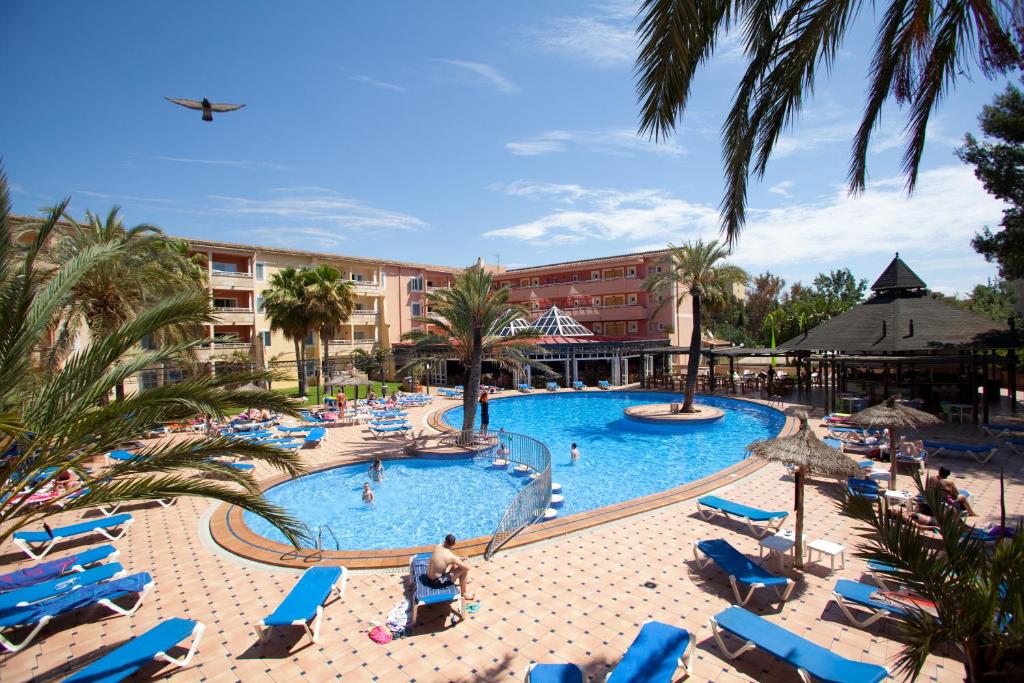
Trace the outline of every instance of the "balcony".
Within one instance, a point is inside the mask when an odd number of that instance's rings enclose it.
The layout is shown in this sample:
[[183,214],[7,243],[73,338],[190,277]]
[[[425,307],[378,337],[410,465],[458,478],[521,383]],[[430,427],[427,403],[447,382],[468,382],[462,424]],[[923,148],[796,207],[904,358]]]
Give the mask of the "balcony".
[[361,349],[367,351],[371,351],[377,342],[373,340],[364,340],[338,339],[329,341],[331,354],[346,355],[357,349]]
[[221,271],[215,270],[211,272],[211,287],[221,289],[253,289],[254,283],[252,272],[243,272]]
[[509,302],[520,303],[534,299],[558,299],[568,297],[616,294],[638,293],[643,291],[643,280],[635,277],[624,277],[604,280],[592,280],[541,285],[526,287],[511,288]]
[[236,352],[250,353],[252,349],[252,343],[243,341],[221,342],[207,342],[200,345],[195,348],[197,357],[199,361],[208,361],[214,359],[227,357]]
[[252,325],[254,321],[253,314],[253,309],[250,307],[213,307],[218,320],[215,324],[226,325]]
[[374,309],[365,309],[361,310],[353,310],[349,320],[356,324],[364,324],[371,325],[376,324],[378,317],[378,311]]
[[384,293],[380,281],[354,280],[347,281],[353,286],[354,293],[358,295],[381,295]]

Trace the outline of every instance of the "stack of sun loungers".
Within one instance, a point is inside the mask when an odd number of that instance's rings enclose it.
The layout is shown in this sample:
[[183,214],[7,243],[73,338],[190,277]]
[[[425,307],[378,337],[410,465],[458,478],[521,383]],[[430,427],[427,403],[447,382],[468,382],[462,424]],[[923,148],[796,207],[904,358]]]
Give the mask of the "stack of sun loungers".
[[532,388],[529,384],[525,383],[520,383],[518,386],[518,390],[523,393],[527,393],[532,392]]
[[576,390],[582,390],[586,389],[586,385],[581,381],[577,380],[573,382],[573,389]]
[[599,388],[603,390],[608,390],[612,387],[611,386],[608,380],[599,380],[598,385]]
[[550,392],[555,392],[559,390],[559,385],[555,382],[548,382],[546,385],[546,390]]

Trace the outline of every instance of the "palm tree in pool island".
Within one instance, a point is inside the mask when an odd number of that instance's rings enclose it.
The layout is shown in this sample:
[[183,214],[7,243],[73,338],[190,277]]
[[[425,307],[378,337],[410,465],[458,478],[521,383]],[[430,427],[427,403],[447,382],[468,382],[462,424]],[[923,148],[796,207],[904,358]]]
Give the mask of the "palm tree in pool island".
[[[749,279],[747,273],[739,267],[723,262],[729,254],[728,248],[717,241],[705,242],[699,240],[679,246],[670,245],[662,272],[651,273],[643,282],[647,293],[669,295],[674,288],[679,292],[675,298],[677,307],[683,305],[684,295],[689,294],[691,300],[693,325],[689,347],[687,375],[683,412],[693,412],[693,402],[700,359],[702,320],[702,309],[705,304],[717,304],[723,302],[731,296],[734,285],[746,283]],[[662,303],[667,302],[673,297],[665,296]],[[660,304],[653,312],[657,313],[661,308]]]
[[549,368],[527,358],[540,334],[533,327],[513,332],[508,327],[515,321],[525,318],[527,313],[523,307],[507,303],[510,293],[509,287],[492,288],[492,275],[479,266],[473,266],[457,276],[451,289],[431,291],[427,295],[429,315],[414,319],[425,328],[409,331],[402,338],[412,342],[416,359],[398,371],[421,367],[428,362],[439,363],[451,358],[460,361],[467,372],[463,395],[463,431],[472,430],[478,402],[483,359],[493,362],[504,370],[514,371],[528,364],[550,374]]

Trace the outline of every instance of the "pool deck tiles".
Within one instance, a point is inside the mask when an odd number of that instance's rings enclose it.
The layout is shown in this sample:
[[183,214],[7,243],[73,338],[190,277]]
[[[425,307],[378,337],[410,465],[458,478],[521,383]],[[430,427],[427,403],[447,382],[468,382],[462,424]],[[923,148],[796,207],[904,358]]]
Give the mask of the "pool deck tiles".
[[[756,650],[731,663],[719,653],[705,625],[708,618],[733,601],[727,578],[717,569],[696,570],[688,544],[702,538],[726,538],[748,556],[757,557],[758,544],[741,523],[717,518],[707,523],[697,517],[692,499],[587,528],[566,525],[569,533],[498,553],[491,561],[472,558],[474,590],[481,599],[481,609],[453,628],[446,607],[423,608],[413,635],[379,646],[366,637],[372,621],[381,622],[404,593],[404,573],[352,571],[344,597],[326,606],[320,643],[313,644],[300,629],[279,629],[260,651],[252,625],[271,611],[297,581],[295,570],[256,567],[232,558],[209,542],[201,528],[212,507],[208,501],[186,497],[170,508],[141,503],[131,510],[137,521],[126,537],[114,543],[127,570],[152,572],[157,588],[133,617],[109,617],[98,609],[53,620],[30,647],[17,654],[0,656],[0,677],[5,681],[56,681],[167,617],[181,616],[205,622],[208,630],[191,665],[183,670],[152,664],[131,680],[216,681],[520,681],[529,662],[574,662],[583,668],[588,681],[600,681],[619,660],[645,620],[653,618],[690,629],[696,640],[691,681],[798,681],[795,670]],[[782,608],[756,595],[749,605],[755,612],[847,657],[892,666],[900,646],[897,626],[880,622],[865,630],[850,626],[830,600],[830,589],[838,578],[860,579],[866,564],[848,551],[846,569],[833,573],[813,563],[799,576],[787,565],[786,575],[801,579],[792,597]],[[975,493],[979,525],[993,520],[998,510],[999,467],[1006,469],[1008,515],[1024,515],[1024,459],[1001,451],[984,467],[965,457],[940,457],[930,464],[951,467],[957,483]],[[853,547],[857,541],[855,530],[835,510],[836,483],[813,478],[806,489],[807,533],[810,538],[827,538]],[[782,467],[771,465],[747,471],[722,488],[724,496],[742,497],[742,502],[767,509],[792,504],[792,484]],[[310,466],[361,460],[387,451],[361,427],[338,428],[322,449],[300,451]],[[954,647],[938,646],[920,676],[923,681],[962,681],[964,667]],[[0,573],[29,565],[10,544],[0,551]],[[980,439],[970,427],[955,425],[928,433]],[[80,514],[57,515],[52,524],[75,522]],[[259,463],[256,475],[269,478],[274,472]],[[420,432],[425,409],[414,415]],[[387,446],[400,456],[402,442]]]

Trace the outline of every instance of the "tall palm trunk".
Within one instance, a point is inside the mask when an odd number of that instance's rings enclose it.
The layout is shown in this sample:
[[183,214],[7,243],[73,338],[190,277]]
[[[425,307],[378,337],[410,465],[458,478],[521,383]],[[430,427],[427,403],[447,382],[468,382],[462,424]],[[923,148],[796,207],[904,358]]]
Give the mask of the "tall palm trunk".
[[321,373],[324,386],[324,392],[327,393],[327,382],[329,375],[329,340],[330,332],[325,328],[321,328],[321,344],[323,351]]
[[700,362],[701,336],[701,295],[697,292],[691,292],[693,326],[690,343],[688,359],[687,374],[684,401],[682,412],[692,412],[697,380],[697,374]]
[[293,341],[294,346],[297,370],[298,392],[298,396],[302,397],[306,395],[305,374],[304,369],[302,348],[300,339],[296,338]]
[[476,416],[482,368],[483,342],[482,330],[476,328],[473,333],[473,347],[471,351],[467,378],[464,389],[463,402],[464,413],[462,431],[472,430]]

